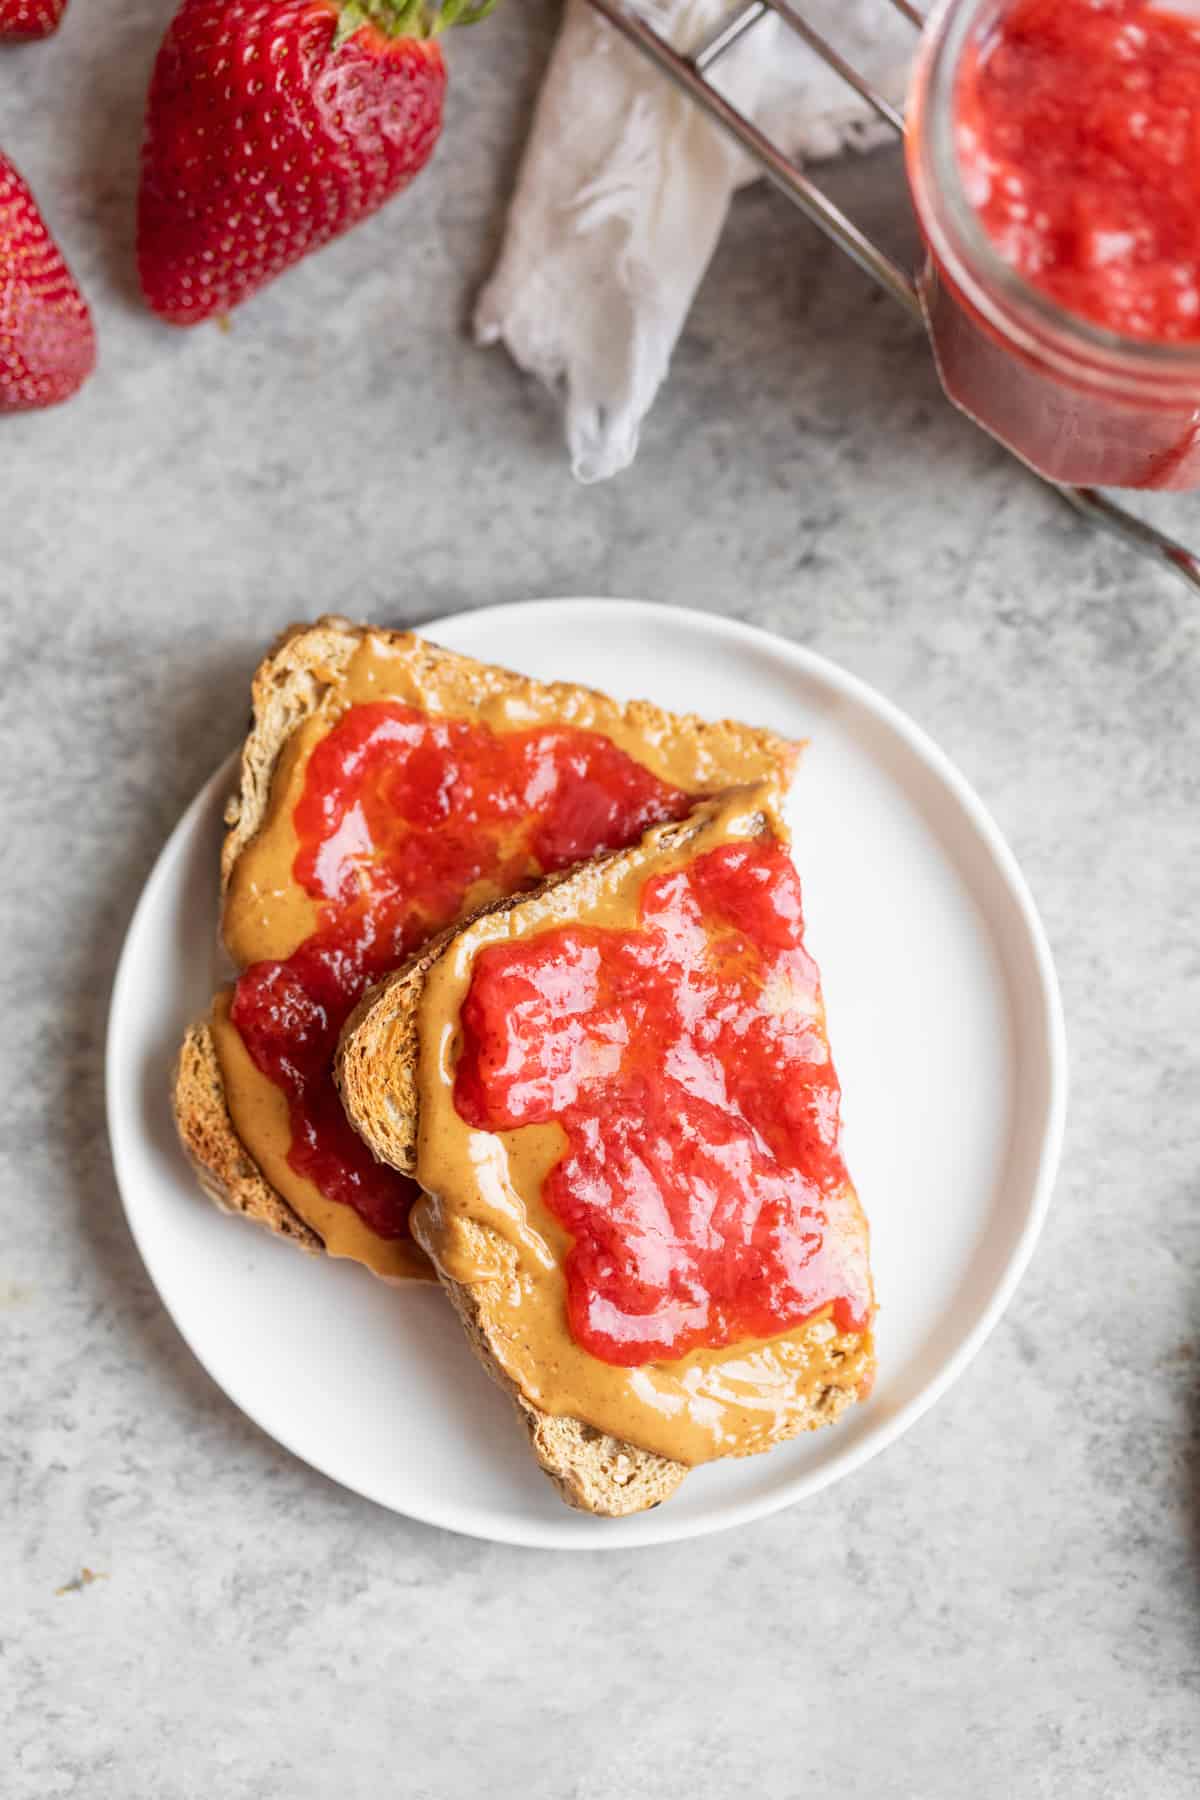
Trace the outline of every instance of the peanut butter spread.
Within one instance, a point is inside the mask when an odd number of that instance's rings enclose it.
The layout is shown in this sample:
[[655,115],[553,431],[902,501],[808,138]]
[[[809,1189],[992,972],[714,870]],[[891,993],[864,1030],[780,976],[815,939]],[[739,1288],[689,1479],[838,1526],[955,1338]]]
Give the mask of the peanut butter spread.
[[385,1280],[433,1279],[428,1259],[410,1237],[384,1238],[373,1231],[352,1207],[325,1197],[315,1183],[296,1171],[286,1160],[292,1137],[287,1094],[254,1065],[239,1032],[228,1015],[232,989],[224,989],[215,997],[209,1023],[222,1072],[227,1104],[239,1137],[251,1152],[263,1174],[301,1218],[322,1238],[328,1253],[361,1262]]
[[[695,809],[687,824],[661,826],[630,853],[575,871],[564,925],[564,888],[469,923],[427,973],[418,1014],[418,1179],[425,1192],[413,1210],[413,1232],[447,1279],[468,1289],[479,1333],[503,1374],[530,1403],[684,1464],[760,1451],[829,1415],[828,1391],[865,1392],[873,1370],[872,1309],[865,1220],[837,1149],[836,1082],[829,1059],[817,973],[799,943],[800,917],[767,912],[766,937],[787,945],[758,960],[741,898],[786,860],[786,835],[769,785],[724,795]],[[761,1096],[772,1112],[785,1111],[809,1072],[822,1084],[824,1135],[793,1169],[742,1122],[740,1137],[710,1111],[711,1096],[743,1079],[756,1032],[778,1083]],[[722,1268],[731,1257],[755,1258],[755,1219],[769,1227],[764,1258],[792,1231],[783,1253],[802,1292],[772,1302],[790,1326],[774,1331],[755,1278],[741,1285],[759,1329],[713,1345],[680,1333],[683,1315],[715,1317]],[[683,995],[667,1035],[654,1035],[671,1007],[652,983],[649,1008],[629,1010],[648,942],[660,941]],[[743,1009],[729,1029],[747,1034],[723,1076],[713,1062],[719,1033],[686,1018],[706,991],[730,1020],[735,992]],[[713,871],[743,884],[706,942],[692,901],[701,874]],[[689,1243],[682,1242],[722,1156],[735,1177]],[[636,1187],[650,1192],[622,1248],[608,1242],[613,1212]],[[530,1123],[483,1129],[468,1116],[498,1097]],[[681,1068],[687,1033],[707,1046],[662,1108],[660,1095]],[[658,1186],[647,1181],[656,1139],[675,1131]],[[683,1162],[691,1169],[669,1223],[663,1197]],[[625,960],[607,989],[595,972],[610,947]],[[718,1150],[706,1164],[695,1120],[701,1115]],[[599,1287],[591,1290],[571,1270],[583,1251]],[[587,1240],[590,1196],[602,1201],[596,1241]],[[659,1353],[642,1358],[636,1339],[664,1332]],[[748,1206],[737,1223],[716,1228],[722,1207]],[[701,1296],[696,1272],[706,1257],[716,1276]],[[608,1190],[606,1156],[623,1156],[633,1148]],[[493,1015],[498,1021],[496,1042],[471,1039]],[[636,1273],[632,1305],[620,1303],[627,1267]],[[671,1333],[690,1346],[681,1356],[661,1353]],[[752,1116],[755,1097],[742,1085],[736,1110]],[[791,1224],[779,1202],[783,1176],[790,1181]],[[647,1308],[647,1290],[662,1278],[661,1305]],[[704,987],[718,961],[729,983]],[[662,924],[658,941],[646,938],[651,917]],[[560,1216],[569,1202],[574,1230]],[[533,1020],[527,1042],[519,1020]]]
[[[244,979],[215,1001],[211,1026],[234,1127],[263,1173],[333,1254],[359,1260],[387,1278],[431,1273],[403,1218],[416,1190],[390,1171],[359,1167],[358,1186],[395,1184],[357,1209],[328,1149],[298,1168],[296,1101],[285,1089],[290,1060],[286,1041],[267,1056],[254,1036],[248,987],[258,981],[259,1013],[279,1036],[278,1018],[297,1013],[295,969],[316,967],[312,947],[328,947],[331,915],[340,906],[351,920],[323,967],[345,967],[348,948],[360,957],[358,992],[346,991],[347,1007],[434,931],[544,873],[551,853],[529,834],[541,815],[521,797],[553,787],[568,818],[557,867],[638,836],[647,820],[678,815],[690,796],[765,777],[786,781],[797,747],[743,726],[677,718],[643,702],[624,706],[583,688],[537,683],[441,650],[410,634],[365,632],[341,637],[337,665],[314,671],[312,707],[281,742],[259,824],[229,868],[222,924],[224,944]],[[319,1070],[308,1079],[321,1119],[307,1133],[321,1152],[320,1133],[341,1127],[325,1109],[327,1076]],[[589,842],[590,815],[571,815],[572,781],[590,802],[601,794],[609,809]],[[328,1026],[331,1004],[323,989],[315,1000],[306,989],[299,999]],[[500,790],[516,795],[507,814],[478,819]],[[288,975],[287,1004],[278,1001],[277,965]],[[594,738],[599,733],[610,764],[599,769]],[[379,941],[364,962],[361,947],[373,933]],[[360,768],[376,787],[356,792]],[[390,781],[407,784],[392,808]],[[392,960],[378,960],[388,931]],[[263,969],[275,984],[266,1003]]]

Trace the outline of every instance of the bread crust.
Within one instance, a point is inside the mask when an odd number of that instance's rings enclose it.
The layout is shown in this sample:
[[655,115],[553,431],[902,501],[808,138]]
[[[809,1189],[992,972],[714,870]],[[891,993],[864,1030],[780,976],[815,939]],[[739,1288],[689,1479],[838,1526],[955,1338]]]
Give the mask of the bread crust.
[[531,1404],[496,1362],[482,1319],[482,1294],[471,1286],[442,1282],[474,1352],[496,1384],[508,1394],[527,1433],[534,1456],[566,1502],[575,1509],[605,1517],[623,1517],[657,1506],[676,1491],[689,1471],[686,1466],[599,1431],[576,1418],[551,1416]]
[[[220,858],[220,891],[224,898],[237,857],[256,832],[266,811],[275,764],[290,735],[316,709],[331,677],[344,668],[363,637],[363,629],[329,615],[312,626],[293,624],[277,638],[252,679],[252,724],[242,749],[237,789],[225,805],[225,831]],[[224,1211],[236,1213],[312,1254],[324,1253],[324,1243],[264,1176],[238,1136],[229,1112],[217,1053],[206,1019],[188,1027],[172,1073],[172,1105],[178,1136],[205,1193]]]
[[173,1105],[180,1140],[203,1190],[222,1210],[248,1218],[309,1253],[320,1254],[324,1244],[264,1177],[240,1141],[229,1115],[221,1072],[213,1039],[207,1023],[200,1022],[188,1028],[175,1063],[172,1086]]

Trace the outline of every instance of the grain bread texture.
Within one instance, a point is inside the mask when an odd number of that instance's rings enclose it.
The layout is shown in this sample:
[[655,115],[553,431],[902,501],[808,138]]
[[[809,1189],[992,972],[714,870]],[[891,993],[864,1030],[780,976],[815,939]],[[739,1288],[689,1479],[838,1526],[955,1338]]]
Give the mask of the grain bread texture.
[[[220,856],[220,886],[223,900],[237,857],[259,827],[266,811],[275,764],[291,733],[315,711],[324,693],[348,663],[363,637],[363,629],[329,616],[310,626],[290,626],[275,643],[253,677],[251,727],[242,749],[237,791],[229,798],[224,815],[226,829]],[[322,1253],[323,1242],[263,1175],[239,1139],[228,1108],[215,1042],[206,1020],[189,1026],[172,1072],[172,1103],[179,1138],[204,1191],[223,1210],[241,1215],[309,1253]]]
[[[569,683],[544,684],[442,648],[408,632],[387,632],[328,614],[312,624],[294,624],[281,634],[253,676],[251,724],[242,752],[237,786],[227,805],[220,861],[221,898],[225,897],[237,859],[256,834],[266,815],[274,772],[285,745],[343,679],[351,661],[368,637],[403,655],[420,691],[433,706],[469,715],[472,706],[504,694],[535,694],[566,724],[594,697],[591,690]],[[173,1071],[172,1102],[179,1135],[205,1192],[223,1209],[239,1214],[313,1253],[323,1251],[323,1242],[261,1173],[237,1135],[226,1100],[215,1043],[205,1020],[190,1027]],[[731,721],[706,721],[691,715],[673,715],[647,702],[636,701],[618,710],[623,721],[638,732],[687,740],[696,747],[696,755],[719,775],[723,762],[751,752],[771,760],[786,783],[799,747],[770,732]]]
[[509,1395],[526,1430],[536,1460],[569,1506],[604,1517],[621,1517],[655,1507],[674,1493],[689,1472],[685,1465],[634,1446],[574,1418],[552,1416],[532,1405],[495,1359],[486,1325],[486,1293],[471,1285],[442,1282],[474,1352],[495,1382]]
[[[423,1202],[418,1201],[412,1216],[413,1235],[434,1263],[476,1356],[515,1404],[539,1464],[571,1506],[602,1516],[620,1517],[655,1506],[675,1492],[687,1474],[689,1466],[599,1431],[579,1418],[552,1416],[533,1405],[498,1360],[490,1330],[494,1299],[515,1280],[516,1250],[480,1221],[466,1221],[468,1256],[481,1268],[499,1268],[494,1279],[464,1283],[451,1280],[439,1265]],[[464,925],[439,934],[419,955],[367,993],[344,1027],[335,1063],[335,1076],[349,1119],[379,1159],[413,1176],[417,1170],[419,1021],[424,982],[435,962],[452,947]],[[616,874],[641,856],[638,847],[614,853],[550,879],[529,892],[498,901],[474,916],[513,911],[550,895],[562,923],[575,916],[575,898],[602,865]],[[775,1441],[832,1423],[856,1397],[856,1389],[831,1382],[815,1390],[808,1408],[797,1412]],[[679,851],[701,828],[696,814],[674,825],[658,828],[653,836],[662,852]]]
[[173,1105],[180,1140],[204,1192],[223,1210],[258,1223],[313,1255],[323,1251],[322,1240],[306,1225],[262,1174],[241,1143],[229,1114],[221,1072],[212,1035],[206,1023],[200,1022],[188,1028],[176,1061],[173,1078]]

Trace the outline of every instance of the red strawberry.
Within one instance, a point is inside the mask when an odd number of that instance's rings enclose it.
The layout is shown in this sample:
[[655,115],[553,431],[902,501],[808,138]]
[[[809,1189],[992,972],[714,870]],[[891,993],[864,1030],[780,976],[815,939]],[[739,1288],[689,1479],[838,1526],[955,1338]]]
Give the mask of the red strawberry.
[[49,36],[56,32],[69,0],[0,0],[0,38],[9,37],[35,39]]
[[158,55],[150,87],[138,222],[138,255],[142,287],[150,308],[174,324],[191,325],[231,309],[297,261],[367,216],[407,184],[431,156],[440,130],[446,75],[440,47],[433,34],[444,24],[481,17],[491,0],[466,11],[466,0],[446,0],[437,14],[428,12],[425,0],[183,0]]
[[96,343],[89,310],[42,218],[29,187],[5,157],[0,154],[0,413],[47,407],[70,397],[96,366]]

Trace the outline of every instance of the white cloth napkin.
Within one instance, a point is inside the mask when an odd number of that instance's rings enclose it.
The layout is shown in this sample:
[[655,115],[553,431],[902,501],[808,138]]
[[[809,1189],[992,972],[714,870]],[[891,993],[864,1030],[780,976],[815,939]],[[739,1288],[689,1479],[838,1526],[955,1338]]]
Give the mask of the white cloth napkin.
[[[567,445],[574,474],[583,482],[605,479],[629,465],[636,452],[640,426],[667,371],[671,353],[722,229],[732,192],[759,173],[747,155],[582,0],[570,0],[534,115],[497,267],[479,299],[474,324],[479,343],[503,342],[517,363],[563,397]],[[718,64],[711,80],[794,158],[830,158],[847,145],[864,148],[888,135],[869,108],[772,14],[759,22]],[[885,0],[801,0],[807,19],[892,98],[899,98],[915,34]],[[732,8],[732,0],[637,0],[645,17],[679,49],[695,49]]]

